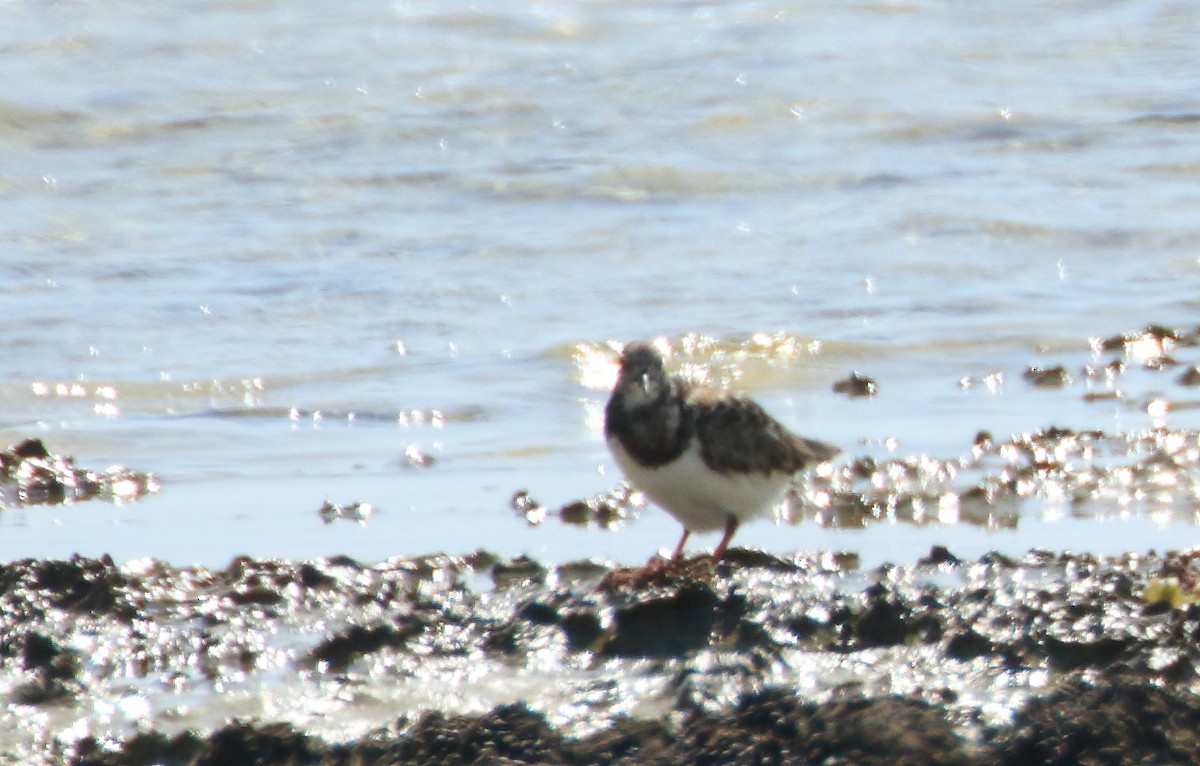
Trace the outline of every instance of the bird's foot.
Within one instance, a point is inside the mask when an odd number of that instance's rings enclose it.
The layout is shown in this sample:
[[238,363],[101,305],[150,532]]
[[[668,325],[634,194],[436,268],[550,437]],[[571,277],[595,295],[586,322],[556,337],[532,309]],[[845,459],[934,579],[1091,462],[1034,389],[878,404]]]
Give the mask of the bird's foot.
[[712,579],[716,572],[716,563],[711,556],[703,555],[689,559],[654,557],[644,566],[637,568],[617,568],[606,574],[599,584],[597,589],[608,593],[678,585],[691,581]]

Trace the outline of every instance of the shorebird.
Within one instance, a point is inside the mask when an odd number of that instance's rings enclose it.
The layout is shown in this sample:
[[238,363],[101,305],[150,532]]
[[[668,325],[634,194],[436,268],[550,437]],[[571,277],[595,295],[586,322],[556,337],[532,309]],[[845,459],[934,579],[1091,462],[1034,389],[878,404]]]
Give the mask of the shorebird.
[[621,354],[619,376],[605,409],[605,436],[610,451],[631,485],[682,523],[683,533],[671,559],[680,560],[690,534],[724,529],[724,535],[712,553],[713,561],[721,560],[741,523],[769,514],[795,473],[830,459],[840,451],[829,444],[796,436],[755,402],[742,396],[707,388],[666,373],[662,355],[648,343],[629,343]]

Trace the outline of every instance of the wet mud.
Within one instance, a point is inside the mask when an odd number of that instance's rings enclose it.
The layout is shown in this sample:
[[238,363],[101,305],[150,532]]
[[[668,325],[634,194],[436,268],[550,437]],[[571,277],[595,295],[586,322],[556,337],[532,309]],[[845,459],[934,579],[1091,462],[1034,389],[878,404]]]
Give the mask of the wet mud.
[[[1200,763],[1200,697],[1196,697],[1200,605],[1168,599],[1163,582],[1188,593],[1200,579],[1196,557],[1178,554],[1104,560],[1034,551],[1018,562],[995,554],[967,562],[937,547],[919,562],[861,572],[835,556],[780,558],[739,548],[720,566],[695,558],[673,578],[636,588],[600,588],[610,568],[586,561],[551,568],[526,559],[499,561],[484,553],[365,564],[342,558],[302,562],[239,559],[223,570],[181,569],[148,560],[119,566],[108,560],[22,561],[0,566],[0,681],[12,719],[28,736],[6,735],[9,759],[86,764],[213,763],[792,763],[917,764]],[[316,731],[283,704],[258,706],[248,716],[230,716],[222,696],[257,682],[275,699],[342,700],[326,714],[356,724],[373,715],[374,726]],[[368,706],[391,687],[401,700],[413,686],[445,688],[439,704]],[[512,699],[486,691],[489,672],[537,677]],[[144,711],[119,727],[96,712],[133,697]],[[38,718],[92,721],[69,731],[28,729]],[[207,726],[193,709],[209,705]]]
[[[26,560],[0,566],[0,762],[96,764],[962,764],[1200,764],[1200,553],[1176,552],[1106,558],[1047,551],[965,560],[937,546],[919,560],[864,570],[853,553],[776,555],[735,547],[718,566],[701,557],[646,575],[592,560],[553,565],[526,558],[502,560],[486,552],[362,563],[342,556],[304,562],[237,558],[224,569],[182,568],[148,558],[119,565],[108,559]],[[1161,507],[1192,514],[1200,491],[1200,433],[1157,422],[1137,432],[1074,431],[1053,426],[1008,438],[981,431],[957,456],[851,456],[798,481],[787,500],[788,519],[848,528],[888,522],[1016,526],[1024,503],[1059,504],[1074,514]],[[1156,326],[1092,341],[1093,363],[1051,362],[1011,374],[1019,385],[1160,413],[1190,408],[1199,334]],[[55,503],[118,496],[116,488],[158,490],[153,477],[118,469],[83,472],[34,441],[0,454],[0,498],[7,504]],[[609,528],[631,521],[645,502],[620,485],[602,494],[550,509],[524,489],[512,495],[511,512],[534,526],[550,520]],[[325,504],[321,520],[368,523],[371,506]],[[962,388],[1003,386],[1004,371],[961,384]],[[1157,383],[1181,387],[1162,395]]]

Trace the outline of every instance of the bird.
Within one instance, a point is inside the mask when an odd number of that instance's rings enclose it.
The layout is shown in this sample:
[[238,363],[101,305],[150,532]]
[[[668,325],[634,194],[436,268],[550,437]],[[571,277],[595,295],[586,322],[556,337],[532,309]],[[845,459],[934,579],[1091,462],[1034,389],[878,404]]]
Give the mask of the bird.
[[769,514],[795,473],[833,458],[840,450],[833,445],[797,436],[753,400],[666,374],[663,356],[648,342],[628,342],[621,351],[618,377],[605,409],[604,433],[607,446],[630,485],[673,516],[684,529],[670,560],[680,562],[690,534],[724,530],[723,537],[711,553],[712,562],[720,562],[740,524]]

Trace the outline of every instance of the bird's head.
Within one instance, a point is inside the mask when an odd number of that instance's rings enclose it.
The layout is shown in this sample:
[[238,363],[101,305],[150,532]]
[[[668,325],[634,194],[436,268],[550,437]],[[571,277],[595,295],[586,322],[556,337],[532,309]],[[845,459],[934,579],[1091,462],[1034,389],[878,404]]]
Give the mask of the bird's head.
[[671,382],[665,371],[662,355],[652,345],[642,342],[633,342],[625,347],[620,358],[620,370],[613,396],[619,397],[627,409],[635,409],[658,401],[670,393]]

